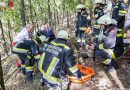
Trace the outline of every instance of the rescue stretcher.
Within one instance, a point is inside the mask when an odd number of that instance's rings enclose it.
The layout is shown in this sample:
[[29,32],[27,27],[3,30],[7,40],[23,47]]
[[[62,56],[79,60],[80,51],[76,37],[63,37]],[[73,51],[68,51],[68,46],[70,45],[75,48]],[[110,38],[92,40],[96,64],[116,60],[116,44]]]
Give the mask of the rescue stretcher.
[[79,64],[77,64],[78,67],[81,73],[85,74],[85,76],[84,76],[80,79],[74,79],[76,78],[72,76],[68,76],[69,80],[72,82],[80,84],[84,83],[91,79],[91,77],[95,75],[94,70],[92,68],[85,66],[83,66]]

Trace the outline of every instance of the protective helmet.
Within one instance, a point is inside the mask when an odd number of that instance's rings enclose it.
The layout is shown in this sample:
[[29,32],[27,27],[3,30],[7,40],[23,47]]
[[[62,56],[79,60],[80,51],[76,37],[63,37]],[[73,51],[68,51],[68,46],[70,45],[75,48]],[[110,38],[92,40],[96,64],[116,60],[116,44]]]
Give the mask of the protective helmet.
[[111,19],[111,24],[116,25],[117,25],[117,21],[113,19]]
[[68,39],[68,35],[69,36],[67,31],[63,30],[62,30],[58,32],[57,37],[58,38],[64,39]]
[[110,16],[108,15],[104,15],[100,17],[97,21],[98,24],[102,24],[107,25],[111,24],[111,20],[112,20]]
[[128,20],[125,22],[124,29],[125,32],[129,30],[127,29],[130,29],[130,20]]
[[39,39],[42,43],[46,41],[46,36],[42,35],[39,37]]
[[99,3],[103,4],[105,3],[101,0],[95,0],[94,2],[95,4]]
[[81,4],[78,4],[76,7],[76,9],[80,9],[85,8],[85,6]]

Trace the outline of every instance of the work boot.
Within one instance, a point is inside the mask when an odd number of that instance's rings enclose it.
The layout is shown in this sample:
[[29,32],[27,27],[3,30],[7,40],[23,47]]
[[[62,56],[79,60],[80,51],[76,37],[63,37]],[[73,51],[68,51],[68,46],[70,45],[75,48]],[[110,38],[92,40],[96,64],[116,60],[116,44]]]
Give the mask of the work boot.
[[113,72],[111,71],[115,70],[111,64],[107,64],[109,65],[106,65],[106,70],[104,71],[109,72]]
[[115,60],[112,60],[111,64],[114,68],[115,69],[119,69],[119,66]]
[[31,70],[30,72],[26,72],[26,80],[29,81],[33,81],[33,72]]

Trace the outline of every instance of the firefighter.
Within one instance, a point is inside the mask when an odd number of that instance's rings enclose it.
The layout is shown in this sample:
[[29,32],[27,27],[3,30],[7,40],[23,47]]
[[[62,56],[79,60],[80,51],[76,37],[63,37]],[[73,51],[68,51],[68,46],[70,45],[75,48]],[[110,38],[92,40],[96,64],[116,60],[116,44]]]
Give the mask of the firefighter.
[[[125,59],[126,58],[130,58],[130,1],[128,4],[128,14],[124,27],[124,33],[123,37],[124,35],[123,39],[123,43],[125,47],[124,54]],[[130,61],[129,62],[130,64]]]
[[13,49],[13,53],[17,54],[19,57],[21,61],[21,68],[23,75],[26,75],[26,80],[31,81],[33,80],[33,66],[36,61],[37,63],[40,57],[39,53],[38,52],[38,48],[39,46],[43,46],[44,42],[45,42],[46,38],[45,36],[40,36],[39,39],[35,40],[36,39],[29,40],[31,39],[26,40],[28,39],[21,41],[23,42],[18,43]]
[[[125,7],[124,3],[120,0],[112,0],[113,4],[113,7],[112,18],[116,20],[117,22],[117,26],[118,30],[117,34],[116,47],[115,45],[114,51],[116,55],[116,57],[118,57],[122,55],[123,55],[124,50],[123,43],[123,30],[125,19],[125,13],[126,15]],[[119,51],[121,52],[118,52]]]
[[117,22],[117,28],[119,29],[123,29],[125,20],[125,15],[126,13],[125,8],[125,4],[120,0],[112,0],[113,4],[113,7],[112,18],[116,20]]
[[47,45],[44,48],[44,53],[43,53],[39,62],[39,69],[42,74],[42,79],[43,83],[47,84],[47,85],[49,88],[49,90],[65,90],[67,87],[67,82],[66,84],[67,79],[66,74],[69,75],[75,76],[75,80],[77,77],[77,79],[81,77],[81,75],[79,69],[78,70],[77,65],[75,61],[75,57],[73,56],[73,52],[69,46],[67,42],[68,37],[68,33],[64,30],[62,30],[58,32],[57,37],[56,39],[52,41]]
[[47,38],[47,42],[45,43],[50,43],[54,38],[55,40],[55,36],[52,28],[48,26],[50,25],[47,23],[43,25],[42,24],[41,31],[40,29],[37,33],[38,36],[45,35]]
[[103,11],[104,7],[104,4],[102,0],[95,0],[95,2],[93,2],[97,5],[96,6],[94,9],[94,20],[95,18],[94,28],[93,35],[96,36],[94,35],[99,35],[100,30],[100,26],[98,25],[97,21],[100,17],[104,15],[104,9]]
[[102,63],[106,66],[108,71],[110,71],[114,69],[112,65],[112,59],[113,59],[115,58],[113,50],[114,46],[115,48],[116,40],[117,29],[116,26],[117,22],[113,19],[109,18],[111,17],[107,15],[104,15],[97,20],[99,21],[97,21],[100,26],[100,33],[98,39],[100,43],[98,47],[100,49],[96,51],[95,54],[96,56],[100,56],[101,58]]
[[31,38],[33,35],[32,34],[34,30],[35,26],[34,28],[34,24],[30,23],[32,24],[28,24],[25,28],[21,28],[23,29],[17,34],[18,35],[14,37],[13,40],[12,45],[15,46],[17,42],[18,43],[23,41],[23,40]]
[[85,32],[89,26],[90,28],[91,26],[91,22],[87,11],[84,5],[80,4],[79,5],[78,4],[76,8],[77,12],[77,16],[76,27],[76,35],[79,48],[82,47],[86,46],[85,45]]
[[124,36],[123,43],[125,47],[124,56],[126,58],[130,58],[130,20],[127,20],[125,24],[124,30],[125,30]]

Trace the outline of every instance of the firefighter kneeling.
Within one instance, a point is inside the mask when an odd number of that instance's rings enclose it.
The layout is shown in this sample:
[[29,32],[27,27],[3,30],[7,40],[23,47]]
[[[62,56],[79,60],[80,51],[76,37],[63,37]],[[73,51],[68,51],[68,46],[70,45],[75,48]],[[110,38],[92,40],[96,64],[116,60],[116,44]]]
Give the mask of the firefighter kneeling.
[[28,39],[21,41],[23,42],[21,42],[17,44],[16,45],[13,49],[13,53],[17,54],[19,57],[21,61],[21,69],[23,74],[26,75],[26,80],[31,81],[33,80],[33,66],[36,61],[37,63],[40,57],[40,55],[38,53],[38,47],[41,45],[43,45],[46,39],[46,38],[45,36],[41,36],[36,40],[32,39],[32,40],[30,39],[26,40]]
[[98,19],[98,23],[100,26],[100,33],[98,37],[99,51],[98,49],[95,53],[96,56],[100,56],[102,58],[100,58],[103,64],[104,63],[106,65],[107,69],[108,70],[110,71],[114,69],[112,63],[112,59],[113,59],[115,58],[113,50],[115,46],[116,42],[116,38],[117,30],[116,26],[117,22],[113,19],[112,19],[107,15],[105,15],[103,16]]
[[59,31],[57,35],[57,39],[54,40],[49,43],[51,44],[46,45],[44,48],[44,53],[43,53],[39,62],[39,69],[42,74],[42,83],[48,84],[47,85],[49,88],[49,90],[63,90],[67,89],[68,84],[67,80],[67,75],[74,76],[75,76],[75,79],[77,79],[81,77],[81,74],[77,66],[77,63],[75,61],[75,57],[73,56],[73,52],[69,46],[68,45],[67,41],[68,37],[68,33],[66,31],[63,30]]

